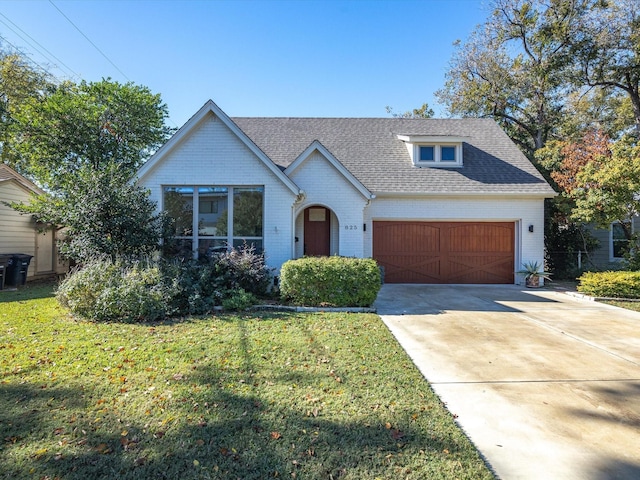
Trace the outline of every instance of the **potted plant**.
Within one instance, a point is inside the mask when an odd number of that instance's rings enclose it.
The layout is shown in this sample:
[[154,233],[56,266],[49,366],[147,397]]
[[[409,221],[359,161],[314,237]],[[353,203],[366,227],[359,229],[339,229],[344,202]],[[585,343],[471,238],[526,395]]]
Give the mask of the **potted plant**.
[[523,264],[524,269],[518,272],[519,273],[524,275],[526,286],[532,288],[541,286],[540,279],[547,280],[551,281],[551,273],[544,271],[543,266],[540,262],[534,261],[536,262],[527,262]]

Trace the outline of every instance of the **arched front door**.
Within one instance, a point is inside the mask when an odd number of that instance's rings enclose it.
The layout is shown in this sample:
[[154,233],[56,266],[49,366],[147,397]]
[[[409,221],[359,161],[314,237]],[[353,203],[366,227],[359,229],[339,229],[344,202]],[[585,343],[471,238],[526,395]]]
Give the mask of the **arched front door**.
[[304,255],[309,256],[330,256],[330,220],[331,214],[329,209],[319,206],[308,207],[304,211]]

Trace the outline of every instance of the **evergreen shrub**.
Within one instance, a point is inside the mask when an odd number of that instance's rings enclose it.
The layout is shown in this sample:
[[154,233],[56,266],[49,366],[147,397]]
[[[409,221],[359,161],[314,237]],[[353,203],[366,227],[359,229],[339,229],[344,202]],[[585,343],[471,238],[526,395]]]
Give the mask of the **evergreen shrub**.
[[285,262],[281,269],[281,280],[280,284],[281,294],[284,299],[296,305],[344,307],[368,307],[374,302],[381,287],[381,275],[379,267],[375,260],[367,259],[333,256],[331,257],[309,257]]
[[635,299],[640,298],[640,271],[608,271],[604,272],[589,272],[585,273],[578,279],[580,283],[577,288],[580,292],[596,297],[624,298]]

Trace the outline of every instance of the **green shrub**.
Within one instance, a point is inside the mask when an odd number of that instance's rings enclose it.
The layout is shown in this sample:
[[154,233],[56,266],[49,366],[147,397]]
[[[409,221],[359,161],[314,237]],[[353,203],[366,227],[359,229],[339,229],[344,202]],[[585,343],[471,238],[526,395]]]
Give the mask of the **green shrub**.
[[83,268],[74,272],[61,283],[56,294],[60,303],[70,309],[72,313],[90,319],[102,321],[111,320],[129,322],[158,320],[172,313],[170,305],[166,302],[167,293],[164,287],[160,270],[155,262],[145,261],[128,262],[106,258],[88,262]]
[[381,286],[381,277],[380,270],[375,260],[332,256],[333,257],[310,257],[289,261],[282,265],[280,288],[282,297],[297,305],[320,306],[370,306],[374,301]]
[[229,291],[222,300],[222,306],[225,311],[240,311],[245,310],[256,303],[256,297],[249,292],[247,292],[243,289],[239,289],[237,290]]
[[254,246],[245,243],[241,246],[228,251],[214,254],[211,259],[211,263],[216,281],[216,285],[218,289],[228,291],[233,291],[241,289],[254,295],[261,296],[266,294],[271,284],[272,278],[272,270],[265,264],[265,258],[263,254],[256,253]]
[[597,297],[626,298],[640,298],[640,272],[634,271],[609,271],[605,272],[588,272],[584,274],[579,278],[580,284],[577,288],[580,292]]
[[212,265],[204,264],[192,259],[188,260],[167,260],[161,264],[163,283],[167,292],[167,300],[171,309],[181,315],[198,315],[205,314],[211,311],[221,297],[218,290]]

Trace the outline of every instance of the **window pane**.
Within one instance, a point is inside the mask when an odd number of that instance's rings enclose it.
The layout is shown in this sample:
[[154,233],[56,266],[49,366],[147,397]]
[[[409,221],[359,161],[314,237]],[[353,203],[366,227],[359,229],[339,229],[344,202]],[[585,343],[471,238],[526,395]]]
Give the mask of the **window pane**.
[[263,187],[255,187],[253,188],[234,188],[233,205],[233,237],[262,237],[263,219]]
[[455,154],[455,147],[453,146],[442,146],[441,149],[441,161],[456,161]]
[[435,157],[434,155],[435,151],[434,146],[420,146],[420,156],[419,160],[422,161],[434,161]]
[[198,232],[199,236],[226,236],[228,231],[227,227],[228,201],[228,187],[198,187],[199,204],[198,227]]
[[205,257],[209,257],[216,253],[223,252],[227,251],[227,239],[205,239],[203,240],[199,240],[198,247],[198,256],[201,258]]
[[177,236],[193,236],[193,187],[165,187],[164,192],[164,209],[173,221],[174,233]]
[[629,245],[629,241],[626,237],[622,225],[618,223],[614,223],[612,226],[612,236],[613,258],[623,258],[625,253],[627,253]]

